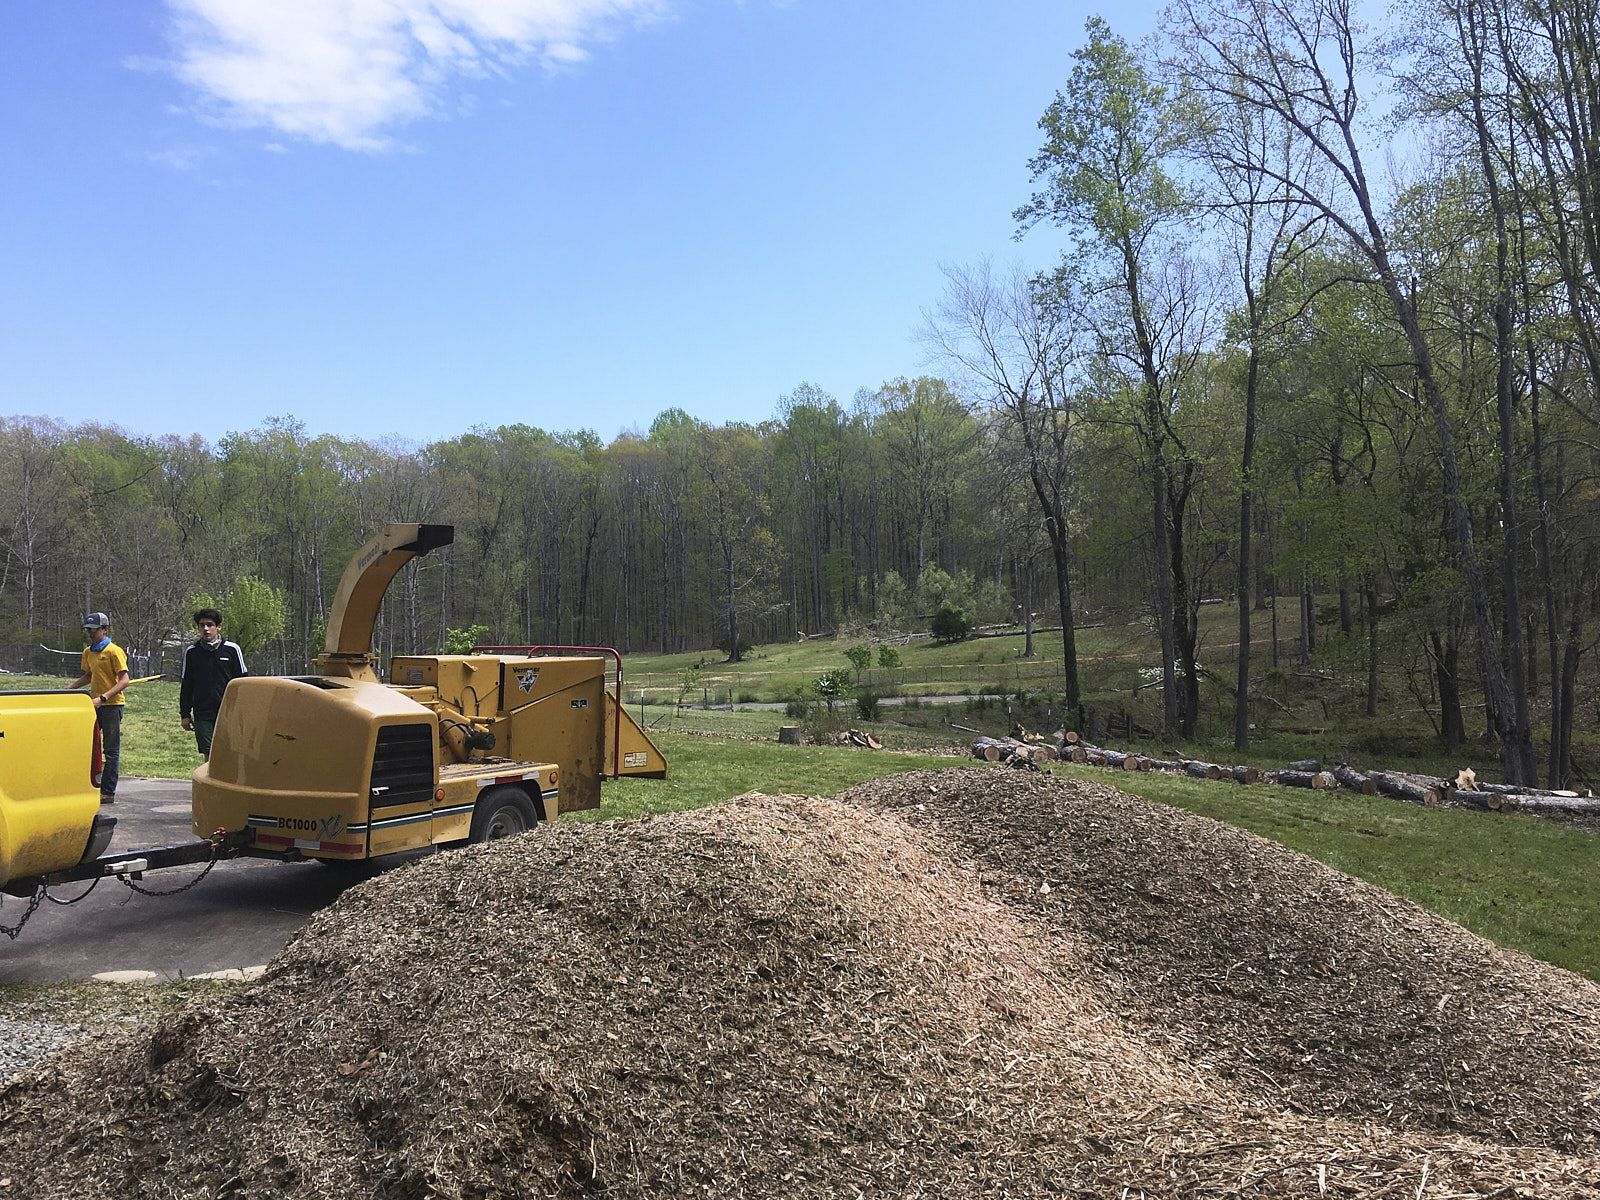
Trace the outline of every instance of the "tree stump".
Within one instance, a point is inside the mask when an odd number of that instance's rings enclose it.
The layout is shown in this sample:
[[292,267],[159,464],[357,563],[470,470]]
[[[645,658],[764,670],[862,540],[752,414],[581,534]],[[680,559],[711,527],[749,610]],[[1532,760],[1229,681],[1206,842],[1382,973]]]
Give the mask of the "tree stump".
[[802,744],[802,727],[790,725],[778,727],[778,744],[793,745]]

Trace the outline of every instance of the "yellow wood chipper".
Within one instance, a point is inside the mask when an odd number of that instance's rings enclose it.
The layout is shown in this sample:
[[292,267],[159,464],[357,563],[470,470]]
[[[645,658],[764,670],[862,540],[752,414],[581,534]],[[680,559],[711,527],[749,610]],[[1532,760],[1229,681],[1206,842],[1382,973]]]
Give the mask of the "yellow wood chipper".
[[325,653],[316,660],[317,676],[247,677],[228,685],[208,761],[193,774],[194,831],[253,829],[254,847],[331,860],[358,860],[425,846],[505,836],[569,811],[598,808],[603,775],[666,775],[666,761],[621,705],[621,662],[616,658],[615,692],[607,688],[608,658],[599,654],[517,653],[396,657],[382,680],[370,646],[379,606],[390,581],[407,562],[453,540],[451,526],[392,523],[357,554],[346,570],[330,611]]
[[0,727],[0,767],[8,752],[33,764],[31,775],[5,770],[27,795],[12,796],[0,786],[0,888],[24,894],[38,884],[119,874],[236,855],[352,862],[410,850],[508,836],[567,812],[599,807],[601,779],[622,775],[665,778],[666,759],[622,707],[622,658],[608,647],[484,647],[468,655],[396,656],[383,679],[370,645],[381,602],[391,580],[408,562],[454,540],[451,526],[393,522],[363,547],[348,564],[330,610],[324,651],[309,677],[242,677],[226,687],[208,759],[192,776],[193,828],[199,843],[103,856],[114,821],[98,814],[84,751],[81,788],[69,777],[71,755],[39,754],[39,747],[92,737],[93,708],[82,694],[54,693],[33,702],[38,714],[0,695],[0,726],[24,718],[34,731],[26,742]]

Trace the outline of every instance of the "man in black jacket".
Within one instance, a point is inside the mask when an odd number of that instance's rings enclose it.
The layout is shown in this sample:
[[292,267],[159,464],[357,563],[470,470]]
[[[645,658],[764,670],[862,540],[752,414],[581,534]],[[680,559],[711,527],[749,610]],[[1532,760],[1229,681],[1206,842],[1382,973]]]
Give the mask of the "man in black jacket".
[[203,758],[208,759],[214,730],[224,691],[230,681],[248,674],[240,647],[222,637],[221,614],[215,608],[202,608],[194,613],[194,620],[199,633],[199,639],[185,651],[181,667],[180,712],[183,729],[194,731],[198,749]]

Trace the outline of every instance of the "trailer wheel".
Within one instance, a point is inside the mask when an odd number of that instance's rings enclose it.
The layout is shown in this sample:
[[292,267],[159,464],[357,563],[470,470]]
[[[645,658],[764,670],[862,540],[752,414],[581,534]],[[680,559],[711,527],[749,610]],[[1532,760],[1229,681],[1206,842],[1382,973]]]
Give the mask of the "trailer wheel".
[[527,832],[537,824],[537,813],[525,792],[515,786],[501,786],[488,789],[475,805],[469,840],[474,843],[482,843]]

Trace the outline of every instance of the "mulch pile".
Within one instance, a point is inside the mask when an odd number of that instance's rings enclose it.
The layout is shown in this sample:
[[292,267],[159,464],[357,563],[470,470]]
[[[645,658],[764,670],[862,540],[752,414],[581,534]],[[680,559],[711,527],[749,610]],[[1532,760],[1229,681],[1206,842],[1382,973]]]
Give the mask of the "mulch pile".
[[101,1046],[70,1049],[0,1091],[0,1196],[311,1197],[1224,1197],[1596,1197],[1600,1187],[1600,986],[1510,951],[1260,838],[1088,783],[994,771],[953,770],[888,777],[831,799],[750,796],[699,812],[625,823],[554,826],[527,837],[431,858],[364,883],[313,919],[262,980]]

